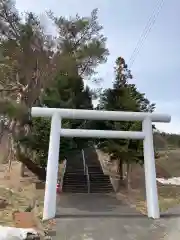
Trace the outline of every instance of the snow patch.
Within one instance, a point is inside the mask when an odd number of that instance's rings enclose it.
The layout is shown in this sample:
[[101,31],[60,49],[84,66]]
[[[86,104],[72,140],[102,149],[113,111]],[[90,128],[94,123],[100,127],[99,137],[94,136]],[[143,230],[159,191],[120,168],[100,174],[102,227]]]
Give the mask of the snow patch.
[[180,177],[175,177],[167,179],[161,178],[157,178],[157,181],[162,184],[167,185],[173,185],[180,186]]
[[32,234],[36,235],[39,233],[33,229],[25,229],[21,228],[9,227],[0,226],[0,240],[6,240],[17,239],[22,240],[26,239],[28,234]]

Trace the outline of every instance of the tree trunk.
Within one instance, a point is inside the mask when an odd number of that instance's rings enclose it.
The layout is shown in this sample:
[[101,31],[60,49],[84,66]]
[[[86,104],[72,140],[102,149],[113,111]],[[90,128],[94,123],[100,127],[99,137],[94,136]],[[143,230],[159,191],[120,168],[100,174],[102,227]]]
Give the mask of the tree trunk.
[[124,178],[123,165],[123,160],[121,159],[119,159],[119,164],[118,168],[119,166],[118,173],[119,171],[120,180],[123,180]]
[[[27,148],[26,150],[25,148],[23,153],[20,148],[20,144],[16,144],[16,156],[18,160],[22,163],[22,169],[24,173],[24,167],[26,166],[28,170],[30,170],[33,174],[37,176],[39,180],[44,181],[46,180],[46,169],[41,167],[30,159],[27,154]],[[16,132],[14,134],[15,138],[16,136],[18,137],[22,135],[22,134],[27,135],[31,130],[29,125],[28,124],[25,129],[25,126],[21,124],[23,123],[18,122],[14,127],[16,127]]]
[[127,186],[126,184],[127,187],[127,190],[130,191],[131,189],[131,167],[132,167],[130,163],[128,161],[127,166],[127,171],[126,182]]
[[20,175],[22,177],[24,177],[25,166],[22,162],[21,164]]
[[32,160],[20,153],[19,152],[17,157],[20,162],[25,166],[29,169],[27,170],[29,170],[38,177],[39,180],[44,181],[46,180],[46,172],[45,168],[43,168],[38,165],[32,161]]

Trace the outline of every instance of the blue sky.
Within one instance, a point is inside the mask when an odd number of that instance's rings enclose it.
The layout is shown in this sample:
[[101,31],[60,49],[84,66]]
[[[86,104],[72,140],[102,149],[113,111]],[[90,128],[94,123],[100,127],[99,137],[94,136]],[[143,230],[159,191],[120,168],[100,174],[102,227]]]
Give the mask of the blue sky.
[[[180,99],[179,95],[180,87],[179,75],[180,63],[180,29],[178,25],[180,20],[179,10],[180,8],[180,0],[166,1],[155,24],[152,29],[138,55],[131,69],[134,77],[134,81],[141,92],[145,92],[147,96],[151,101],[156,103],[156,111],[171,114],[173,122],[165,124],[157,124],[158,128],[167,132],[180,133]],[[145,26],[156,4],[157,0],[146,1],[142,0],[96,0],[87,1],[81,0],[68,0],[64,1],[52,0],[16,0],[16,6],[21,11],[32,11],[38,13],[44,19],[43,11],[51,9],[56,15],[68,16],[78,14],[84,16],[88,15],[93,8],[99,8],[99,21],[104,27],[104,34],[108,37],[107,46],[110,51],[110,55],[106,64],[99,67],[99,73],[100,77],[104,78],[103,86],[107,87],[111,86],[114,74],[113,69],[115,60],[118,56],[122,56],[128,61]]]

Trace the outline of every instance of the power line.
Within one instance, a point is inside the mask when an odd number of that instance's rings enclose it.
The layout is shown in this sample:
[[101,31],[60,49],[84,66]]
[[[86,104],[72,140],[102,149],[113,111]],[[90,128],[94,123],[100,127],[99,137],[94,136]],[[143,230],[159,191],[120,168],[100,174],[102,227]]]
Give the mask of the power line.
[[162,9],[164,2],[164,0],[158,0],[157,3],[157,4],[146,25],[140,37],[132,54],[129,61],[129,66],[133,67],[132,66],[133,64],[140,50],[140,49],[143,45],[143,44],[151,30],[153,25],[154,25],[159,14],[161,9]]
[[128,65],[129,69],[131,68],[134,62],[142,47],[147,37],[155,23],[159,14],[162,9],[163,6],[165,2],[164,0],[158,0],[156,6],[153,11],[140,37],[133,52],[130,57]]

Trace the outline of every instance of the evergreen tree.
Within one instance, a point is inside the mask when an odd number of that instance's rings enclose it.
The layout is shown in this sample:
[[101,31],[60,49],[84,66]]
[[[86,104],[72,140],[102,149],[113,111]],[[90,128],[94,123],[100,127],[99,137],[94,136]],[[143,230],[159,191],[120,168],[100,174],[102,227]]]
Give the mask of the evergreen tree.
[[[127,81],[132,78],[131,72],[129,71],[124,59],[120,57],[117,59],[116,64],[115,70],[116,78],[112,88],[106,89],[103,93],[100,98],[100,103],[98,109],[110,110],[115,111],[153,111],[155,105],[150,103],[145,97],[143,93],[142,95],[137,89],[134,84],[131,84]],[[142,141],[122,139],[107,139],[99,142],[100,148],[111,156],[111,159],[119,159],[119,171],[121,179],[123,178],[123,164],[127,164],[127,171],[129,174],[130,164],[135,162],[138,163],[143,164]],[[130,131],[141,131],[141,122],[123,122],[111,121],[107,121],[102,124],[102,126],[100,122],[98,127],[111,130]]]
[[[84,83],[82,78],[78,76],[76,78],[68,77],[62,74],[61,74],[56,78],[55,82],[55,86],[46,90],[44,100],[43,102],[45,106],[50,107],[64,108],[77,109],[91,109],[93,108],[92,101],[92,95],[90,90],[88,87],[84,88]],[[65,119],[62,123],[62,127],[72,129],[84,128],[88,128],[88,123],[90,122],[83,120],[69,120]],[[63,139],[64,144],[65,142],[70,146],[66,149],[72,148],[82,149],[87,141],[78,138],[74,138],[72,139]],[[69,151],[67,149],[66,153]]]
[[[61,108],[84,109],[92,109],[92,100],[91,93],[88,87],[84,88],[84,84],[81,77],[74,78],[59,74],[56,78],[54,84],[51,88],[46,89],[44,96],[41,101],[42,106],[53,108]],[[37,161],[41,166],[45,166],[47,161],[48,153],[49,140],[50,126],[50,120],[48,119],[39,118],[33,120],[33,125],[32,129],[31,134],[28,138],[24,139],[20,142],[27,145],[31,150],[36,152],[38,156]],[[61,138],[60,145],[60,160],[64,160],[69,154],[69,152],[80,150],[84,147],[87,146],[88,142],[78,138]],[[62,127],[71,129],[78,128],[87,128],[88,122],[83,120],[72,120],[64,119],[62,122]]]

